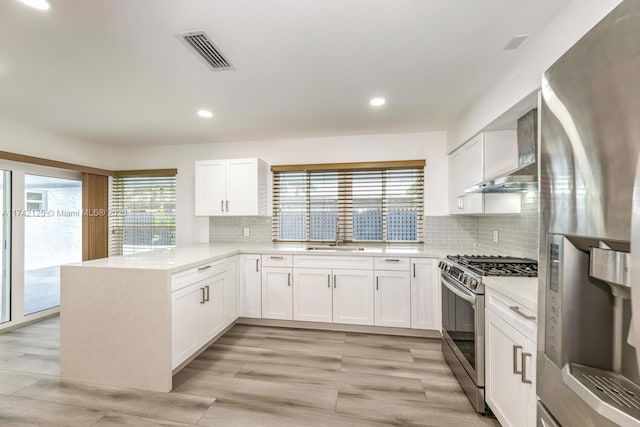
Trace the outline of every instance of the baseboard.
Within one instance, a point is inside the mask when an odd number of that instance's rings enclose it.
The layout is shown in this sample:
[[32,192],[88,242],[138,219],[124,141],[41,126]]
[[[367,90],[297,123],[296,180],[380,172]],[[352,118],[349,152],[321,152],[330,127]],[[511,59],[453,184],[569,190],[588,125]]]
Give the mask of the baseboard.
[[327,330],[332,331],[362,333],[403,336],[413,336],[429,338],[442,338],[440,331],[436,330],[411,329],[407,328],[382,327],[378,326],[357,325],[311,322],[298,321],[249,318],[241,317],[237,320],[237,324],[261,326],[282,327],[305,329]]

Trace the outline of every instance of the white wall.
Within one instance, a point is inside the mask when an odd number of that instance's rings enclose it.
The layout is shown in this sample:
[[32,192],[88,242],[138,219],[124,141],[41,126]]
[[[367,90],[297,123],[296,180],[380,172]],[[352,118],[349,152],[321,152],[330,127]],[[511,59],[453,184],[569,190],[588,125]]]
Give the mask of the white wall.
[[470,138],[522,99],[540,88],[542,74],[564,53],[623,0],[574,0],[559,14],[535,37],[526,41],[520,49],[514,62],[501,76],[497,76],[495,84],[482,95],[466,112],[449,132],[448,152],[452,151]]
[[64,137],[9,121],[0,118],[0,150],[5,151],[82,165],[109,169],[117,167],[117,149],[106,146]]
[[194,217],[194,160],[257,157],[262,158],[270,164],[324,163],[343,162],[404,160],[411,159],[426,159],[425,178],[425,214],[434,216],[447,214],[447,175],[446,132],[429,132],[412,134],[347,136],[339,137],[252,141],[186,145],[129,148],[120,151],[118,169],[178,168],[177,189],[177,236],[178,244],[187,244],[197,242],[207,242],[209,237],[209,225],[208,218]]

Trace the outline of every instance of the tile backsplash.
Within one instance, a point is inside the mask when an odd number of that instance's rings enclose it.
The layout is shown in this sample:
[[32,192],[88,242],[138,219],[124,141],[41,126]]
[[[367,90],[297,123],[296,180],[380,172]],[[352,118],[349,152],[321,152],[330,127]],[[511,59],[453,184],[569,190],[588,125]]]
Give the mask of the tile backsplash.
[[[478,246],[491,249],[503,253],[515,256],[520,256],[529,258],[538,259],[538,202],[537,191],[522,194],[522,213],[518,215],[504,215],[486,216],[478,217]],[[498,243],[493,243],[493,230],[498,230]]]
[[[485,248],[506,254],[537,259],[538,255],[538,205],[537,192],[531,192],[522,194],[522,213],[518,215],[466,216],[430,216],[424,218],[424,235],[425,245],[432,247]],[[209,242],[251,242],[266,243],[272,241],[271,222],[271,217],[210,217],[209,224]],[[499,236],[499,243],[493,243],[493,230],[498,230]],[[250,228],[250,237],[243,237],[243,228]]]
[[[238,242],[267,243],[272,241],[272,221],[271,217],[258,216],[242,217],[222,217],[210,217],[209,222],[209,241],[213,243],[218,242],[224,243],[229,242]],[[244,228],[250,228],[250,237],[244,237],[243,233]]]

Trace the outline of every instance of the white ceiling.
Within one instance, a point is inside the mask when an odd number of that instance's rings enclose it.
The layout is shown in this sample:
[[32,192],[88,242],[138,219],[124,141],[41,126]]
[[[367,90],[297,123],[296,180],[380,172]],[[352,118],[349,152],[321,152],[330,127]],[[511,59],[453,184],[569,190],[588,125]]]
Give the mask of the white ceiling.
[[[278,138],[445,130],[501,73],[518,52],[502,50],[515,34],[536,34],[570,0],[112,0],[52,0],[53,8],[48,13],[28,8],[15,0],[0,1],[0,117],[68,136],[102,143],[126,145],[154,145]],[[237,69],[213,73],[174,34],[196,29],[204,29]],[[368,100],[374,96],[385,96],[388,104],[379,110],[369,107]],[[216,117],[205,121],[195,114],[199,108],[211,109]]]

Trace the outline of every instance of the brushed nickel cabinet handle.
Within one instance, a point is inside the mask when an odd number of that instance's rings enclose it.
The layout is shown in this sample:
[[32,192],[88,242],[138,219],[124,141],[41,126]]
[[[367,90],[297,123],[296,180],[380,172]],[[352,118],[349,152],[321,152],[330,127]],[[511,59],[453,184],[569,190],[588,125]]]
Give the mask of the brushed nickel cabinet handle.
[[270,256],[269,259],[279,260],[284,259],[284,256]]
[[328,276],[327,279],[328,279],[327,284],[328,284],[328,288],[331,288],[331,276],[330,274],[326,275]]
[[510,306],[509,308],[516,313],[522,317],[528,320],[536,320],[536,317],[534,316],[527,315],[527,314],[521,311],[520,307],[516,306]]
[[226,204],[226,212],[229,212],[229,202],[227,199]]
[[528,379],[527,378],[526,358],[532,356],[532,354],[523,352],[521,356],[522,366],[521,379],[523,383],[528,384],[532,384],[532,381]]
[[201,297],[200,304],[204,304],[205,302],[205,291],[204,287],[202,288],[200,288],[201,293]]
[[334,288],[338,287],[337,286],[337,275],[334,274],[334,281],[333,279]]
[[224,212],[224,202],[225,201],[221,200],[221,212]]
[[259,259],[254,260],[256,261],[256,272],[259,272]]
[[517,375],[521,375],[522,374],[522,370],[518,370],[517,366],[518,360],[518,350],[522,350],[522,346],[513,345],[513,373]]
[[288,273],[288,286],[291,286],[291,273]]
[[415,279],[416,275],[416,265],[417,264],[413,263],[413,276]]
[[206,285],[205,288],[206,294],[205,301],[209,301],[210,299],[210,290],[209,285]]
[[391,262],[396,263],[400,262],[400,259],[385,259],[385,262]]
[[376,276],[376,290],[379,290],[379,278],[380,277]]
[[203,271],[208,269],[211,268],[211,265],[205,265],[207,266],[200,267],[199,266],[198,271]]

